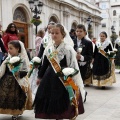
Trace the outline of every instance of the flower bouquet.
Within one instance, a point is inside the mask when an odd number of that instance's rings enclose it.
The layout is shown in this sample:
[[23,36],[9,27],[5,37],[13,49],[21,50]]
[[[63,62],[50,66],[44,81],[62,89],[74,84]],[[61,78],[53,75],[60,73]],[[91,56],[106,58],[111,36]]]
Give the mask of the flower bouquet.
[[77,49],[77,52],[80,53],[82,52],[82,48],[81,47]]
[[64,77],[64,82],[65,82],[69,85],[66,85],[66,88],[69,94],[69,96],[71,102],[74,97],[74,93],[73,89],[76,90],[78,90],[78,87],[77,87],[72,79],[72,77],[76,75],[76,73],[77,75],[79,71],[73,68],[64,68],[63,70],[62,68],[63,79]]
[[31,61],[30,66],[30,71],[28,73],[28,77],[30,77],[32,73],[34,68],[36,68],[40,65],[41,61],[42,60],[38,57],[34,57]]
[[116,55],[117,49],[114,48],[113,51],[108,51],[106,54],[106,56],[110,59],[114,59]]
[[76,75],[79,71],[73,68],[64,68],[63,70],[62,68],[62,73],[63,73],[65,77],[72,77]]
[[17,71],[18,73],[18,71],[20,68],[21,62],[22,64],[22,60],[19,56],[15,56],[11,58],[10,58],[8,62],[7,63],[9,66],[10,64],[11,71],[14,75]]

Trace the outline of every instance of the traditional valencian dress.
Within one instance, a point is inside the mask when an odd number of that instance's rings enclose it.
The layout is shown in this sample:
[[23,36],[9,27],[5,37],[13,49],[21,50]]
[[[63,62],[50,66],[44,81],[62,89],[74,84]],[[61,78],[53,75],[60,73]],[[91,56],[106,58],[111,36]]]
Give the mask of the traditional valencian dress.
[[114,76],[112,70],[113,69],[113,65],[112,64],[113,60],[109,59],[106,55],[107,52],[112,51],[113,51],[113,48],[111,42],[108,40],[106,40],[102,43],[98,42],[97,44],[96,42],[96,46],[94,56],[93,71],[93,85],[96,86],[111,86],[113,82],[115,82],[114,80]]
[[[38,54],[37,56],[40,58],[42,58],[44,51],[48,44],[51,40],[51,36],[50,33],[49,35],[47,31],[46,34],[42,40],[41,41],[40,46],[39,44],[40,48],[38,52],[37,50]],[[36,85],[37,76],[38,72],[38,70],[36,67],[33,71],[33,73],[32,73],[30,78],[30,82],[31,86],[30,84],[31,87],[33,98],[36,93],[36,90],[38,86],[39,85]],[[40,66],[41,68],[41,65]]]
[[38,55],[39,58],[42,58],[44,51],[47,46],[51,41],[51,33],[50,35],[47,31],[41,42],[40,49]]
[[[75,115],[75,106],[70,104],[70,102],[69,95],[67,90],[61,81],[54,69],[58,69],[54,67],[54,64],[51,64],[50,59],[51,56],[55,59],[62,69],[63,68],[70,67],[79,70],[79,69],[76,58],[76,53],[72,47],[63,42],[58,46],[51,45],[46,47],[44,54],[44,59],[43,64],[39,72],[38,71],[38,76],[41,80],[40,84],[37,91],[34,102],[35,117],[37,118],[50,119],[70,119],[74,117]],[[81,85],[80,81],[83,81],[79,79],[81,79],[80,72],[75,76],[74,75],[73,79],[75,83],[79,88],[79,90]],[[82,98],[80,93],[79,99],[78,112],[78,114],[80,114],[84,113]]]
[[9,56],[2,64],[0,67],[0,113],[2,114],[6,114],[17,115],[22,114],[24,110],[31,110],[32,108],[32,97],[29,85],[28,79],[26,75],[27,75],[27,68],[26,63],[23,59],[21,65],[20,64],[19,75],[15,77],[11,71],[11,70],[13,66],[9,65],[11,64],[7,64],[9,60]]

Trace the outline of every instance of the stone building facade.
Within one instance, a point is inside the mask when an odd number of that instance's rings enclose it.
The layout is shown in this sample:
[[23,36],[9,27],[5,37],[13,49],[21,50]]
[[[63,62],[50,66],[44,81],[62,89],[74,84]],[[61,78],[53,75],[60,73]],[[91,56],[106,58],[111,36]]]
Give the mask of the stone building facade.
[[[102,18],[100,16],[101,10],[93,4],[85,0],[45,0],[41,0],[44,4],[42,9],[42,13],[40,14],[40,18],[42,21],[42,25],[41,23],[38,27],[38,29],[43,28],[47,26],[48,22],[53,21],[57,23],[61,23],[66,26],[66,27],[69,31],[72,28],[76,28],[77,24],[83,24],[87,27],[88,26],[87,21],[88,17],[90,17],[92,21],[91,23],[94,37],[98,37],[98,36],[100,32],[100,27]],[[34,48],[35,30],[35,26],[30,22],[33,16],[33,14],[30,9],[29,3],[29,0],[0,0],[0,22],[2,26],[2,28],[0,29],[4,30],[6,29],[9,23],[13,22],[17,25],[19,32],[19,37],[25,44],[26,48]]]

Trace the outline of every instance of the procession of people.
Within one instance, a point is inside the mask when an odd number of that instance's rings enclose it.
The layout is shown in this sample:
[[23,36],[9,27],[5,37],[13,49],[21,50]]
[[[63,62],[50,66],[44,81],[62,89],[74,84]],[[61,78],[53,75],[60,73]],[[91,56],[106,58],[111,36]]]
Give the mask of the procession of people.
[[116,40],[114,46],[108,38],[107,33],[103,30],[99,35],[101,40],[96,40],[96,37],[92,40],[86,38],[87,32],[86,27],[82,24],[78,24],[75,30],[71,29],[70,34],[65,26],[59,23],[55,23],[52,21],[48,23],[46,33],[44,29],[39,30],[36,36],[35,44],[36,46],[36,56],[30,61],[28,54],[24,45],[19,39],[18,36],[17,28],[14,23],[10,23],[7,28],[4,34],[1,34],[0,41],[1,52],[0,61],[1,66],[0,67],[0,114],[8,114],[13,115],[11,120],[18,120],[18,116],[23,114],[24,110],[34,110],[35,118],[42,119],[54,119],[58,120],[67,119],[76,119],[78,115],[85,113],[84,105],[87,100],[87,96],[90,92],[85,90],[85,86],[94,86],[101,87],[101,89],[104,89],[108,86],[112,86],[116,82],[115,73],[115,64],[114,62],[118,47],[120,46],[120,40]]

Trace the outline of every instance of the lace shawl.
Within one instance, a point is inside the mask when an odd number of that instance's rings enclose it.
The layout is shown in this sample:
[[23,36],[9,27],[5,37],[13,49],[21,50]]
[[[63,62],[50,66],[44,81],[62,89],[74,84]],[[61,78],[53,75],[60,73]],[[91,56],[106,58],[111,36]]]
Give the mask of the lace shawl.
[[[47,48],[45,50],[44,55],[46,55],[48,57],[50,54],[51,53],[55,51],[57,52],[56,59],[59,64],[60,62],[64,57],[65,55],[67,60],[66,63],[67,61],[67,66],[73,68],[77,69],[78,71],[79,69],[76,57],[76,53],[72,46],[65,44],[67,43],[62,42],[56,49],[54,46],[55,45],[47,46]],[[80,72],[75,76],[74,75],[73,79],[78,86],[82,88],[84,87]]]

